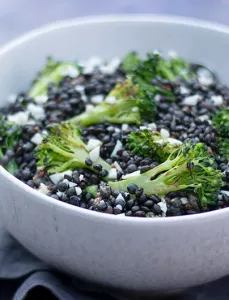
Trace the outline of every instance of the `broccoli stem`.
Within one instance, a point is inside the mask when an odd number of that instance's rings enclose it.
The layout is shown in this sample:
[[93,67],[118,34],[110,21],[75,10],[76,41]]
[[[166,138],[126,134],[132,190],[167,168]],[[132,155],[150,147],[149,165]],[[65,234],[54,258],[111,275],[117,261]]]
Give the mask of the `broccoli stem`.
[[84,189],[89,193],[91,193],[95,198],[97,196],[98,190],[98,186],[96,185],[91,185],[93,186],[88,186]]
[[[191,185],[179,184],[180,177],[183,172],[187,171],[187,167],[185,163],[181,165],[170,169],[169,164],[165,164],[163,163],[157,167],[142,174],[125,180],[114,182],[109,182],[109,184],[113,190],[116,189],[123,191],[127,191],[127,188],[130,183],[134,183],[138,186],[143,188],[146,195],[156,194],[157,195],[165,195],[170,192],[185,189]],[[158,174],[160,175],[154,179],[154,177]],[[163,171],[167,171],[161,174],[159,174]]]
[[[70,153],[69,151],[69,153],[56,146],[52,144],[49,145],[49,148],[55,152],[61,155],[62,156],[67,157],[71,160],[69,160],[58,167],[58,172],[60,172],[64,171],[68,169],[77,168],[84,168],[85,166],[85,161],[88,157],[88,153],[85,151],[81,151],[85,148],[84,147],[83,145],[80,149],[79,145],[79,143],[77,144],[76,142],[76,146],[78,146],[79,148],[74,150],[74,152]],[[108,172],[110,169],[112,167],[101,158],[99,157],[96,162],[96,163],[101,165],[104,170],[105,168]],[[87,166],[87,168],[92,170],[95,171],[93,168],[94,167]],[[80,160],[77,158],[80,157]]]
[[[149,195],[156,192],[155,191],[153,187],[153,191],[152,189],[152,182],[154,187],[154,181],[157,180],[161,175],[155,179],[152,179],[158,176],[157,175],[167,171],[173,168],[179,162],[180,158],[181,157],[177,157],[173,159],[172,160],[168,158],[165,162],[160,164],[156,167],[140,175],[135,176],[121,181],[111,182],[109,183],[112,189],[127,190],[127,186],[131,183],[135,183],[136,185],[144,188],[144,192]],[[180,168],[178,172],[180,172],[184,169]],[[186,164],[184,164],[183,168],[186,169]],[[157,183],[157,184],[161,182],[160,181],[156,181]],[[175,171],[173,174],[177,174]],[[159,190],[161,190],[161,187],[159,187]]]
[[[123,110],[123,104],[119,101],[117,101],[117,102],[111,105],[109,104],[103,103],[103,105],[99,105],[92,110],[88,112],[85,112],[78,116],[72,118],[70,121],[71,122],[75,124],[80,124],[83,126],[87,126],[100,123],[106,122],[119,124],[126,123],[136,123],[138,119],[139,120],[140,120],[140,116],[138,111],[134,112],[131,111],[131,107],[129,108],[126,104],[126,114]],[[120,118],[118,113],[118,112],[120,112]]]
[[64,77],[64,73],[69,67],[73,67],[77,68],[77,65],[72,63],[63,63],[58,66],[52,72],[42,76],[33,86],[29,92],[29,96],[33,98],[42,95],[46,95],[46,91],[49,83],[52,82],[56,84]]

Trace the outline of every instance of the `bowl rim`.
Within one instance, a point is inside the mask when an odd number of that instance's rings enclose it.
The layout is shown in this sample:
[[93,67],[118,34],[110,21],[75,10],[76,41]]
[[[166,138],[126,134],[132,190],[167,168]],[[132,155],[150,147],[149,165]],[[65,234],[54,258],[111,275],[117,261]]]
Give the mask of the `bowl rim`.
[[[21,44],[28,42],[41,35],[64,28],[93,24],[112,23],[126,22],[127,23],[160,23],[175,24],[183,26],[188,26],[229,34],[229,26],[223,25],[215,22],[211,22],[197,19],[179,16],[174,16],[154,14],[129,14],[117,15],[109,14],[107,15],[102,15],[82,17],[70,19],[65,19],[52,22],[29,31],[10,41],[0,47],[0,57],[9,51],[12,50]],[[141,224],[143,225],[149,222],[160,224],[168,225],[179,222],[185,223],[190,223],[200,221],[209,218],[222,218],[223,216],[228,217],[229,207],[227,208],[191,215],[156,218],[121,217],[117,215],[111,215],[88,210],[89,209],[83,209],[54,199],[46,195],[41,193],[25,184],[7,171],[0,165],[0,175],[11,181],[14,185],[28,193],[36,202],[39,197],[39,201],[43,201],[44,204],[54,207],[58,207],[66,210],[70,213],[79,213],[83,216],[96,219],[111,222]]]

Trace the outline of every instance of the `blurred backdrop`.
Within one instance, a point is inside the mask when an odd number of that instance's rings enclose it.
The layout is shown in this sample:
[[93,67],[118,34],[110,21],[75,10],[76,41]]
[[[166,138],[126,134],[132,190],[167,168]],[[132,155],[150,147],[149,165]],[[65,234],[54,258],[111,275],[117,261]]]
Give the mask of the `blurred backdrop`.
[[222,23],[229,25],[229,0],[113,0],[115,1],[109,0],[0,0],[0,44],[4,43],[22,33],[46,23],[61,19],[68,18],[91,15],[105,14],[142,13],[159,13],[170,14],[194,17]]

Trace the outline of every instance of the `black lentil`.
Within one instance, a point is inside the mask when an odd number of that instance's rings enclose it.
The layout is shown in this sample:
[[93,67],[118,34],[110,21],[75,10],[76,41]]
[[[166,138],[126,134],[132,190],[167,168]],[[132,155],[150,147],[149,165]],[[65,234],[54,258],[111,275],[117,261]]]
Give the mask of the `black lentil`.
[[[18,166],[14,173],[16,177],[31,187],[37,189],[43,183],[49,188],[48,196],[53,198],[79,207],[111,214],[123,214],[130,217],[152,217],[164,215],[160,206],[161,198],[153,194],[148,196],[144,194],[144,190],[133,183],[128,185],[128,193],[121,191],[112,191],[108,184],[101,185],[101,181],[109,174],[100,164],[93,164],[92,160],[88,158],[84,161],[86,165],[93,168],[96,172],[80,169],[73,172],[72,176],[66,174],[57,184],[53,183],[45,170],[38,170],[36,165],[37,161],[35,153],[36,144],[30,140],[37,133],[41,133],[50,122],[61,122],[81,113],[85,110],[85,104],[82,93],[76,90],[79,85],[83,87],[89,105],[94,95],[106,96],[117,82],[122,81],[125,77],[125,72],[119,68],[112,74],[104,74],[97,69],[90,74],[81,75],[76,78],[64,77],[57,88],[53,83],[48,84],[47,93],[48,97],[47,102],[42,105],[45,115],[44,120],[39,121],[32,118],[34,125],[23,125],[21,137],[13,149],[7,150],[0,163],[5,167],[13,158]],[[219,95],[223,97],[225,107],[229,105],[229,88],[215,81],[210,87],[203,87],[196,79],[185,82],[178,80],[175,84],[165,80],[161,80],[162,86],[174,92],[177,101],[169,102],[163,96],[157,103],[158,112],[155,121],[158,132],[161,128],[168,130],[170,136],[183,142],[188,138],[205,143],[214,154],[218,153],[217,141],[218,137],[217,131],[206,118],[211,118],[220,105],[215,106],[210,97]],[[144,173],[157,166],[158,162],[151,158],[146,158],[133,154],[126,146],[127,137],[130,132],[136,130],[138,126],[128,124],[127,129],[123,130],[122,125],[105,123],[82,128],[82,135],[86,144],[90,138],[99,139],[102,143],[99,155],[111,165],[116,161],[122,169],[117,171],[117,180],[121,180],[123,175],[137,171]],[[206,210],[201,208],[199,197],[189,192],[174,192],[166,195],[167,216],[184,215],[199,213]],[[28,97],[26,93],[20,93],[17,97],[15,103],[3,108],[1,112],[8,114],[25,111],[29,103],[36,104],[34,99]],[[224,190],[229,191],[229,175],[228,160],[223,156],[215,155],[217,166],[224,174]],[[215,204],[207,210],[224,208],[229,206],[229,195],[220,191]],[[184,105],[183,101],[186,97],[198,94],[202,99],[195,105]],[[85,190],[90,185],[99,185],[98,198]],[[117,141],[121,141],[123,146],[116,154],[111,156]],[[188,88],[187,94],[181,94],[181,87]],[[83,191],[76,193],[76,187]],[[62,180],[66,178],[70,184]],[[158,84],[158,78],[154,82]],[[80,174],[84,176],[82,180]],[[147,121],[144,125],[148,125]]]

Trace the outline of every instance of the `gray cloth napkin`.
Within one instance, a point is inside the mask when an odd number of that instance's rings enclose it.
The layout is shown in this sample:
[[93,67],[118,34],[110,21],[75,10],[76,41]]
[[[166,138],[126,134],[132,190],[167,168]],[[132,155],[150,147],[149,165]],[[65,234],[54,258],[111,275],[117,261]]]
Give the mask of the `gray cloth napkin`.
[[[128,297],[122,297],[111,294],[107,291],[99,289],[85,282],[81,282],[80,279],[72,278],[63,274],[58,273],[32,255],[8,234],[1,223],[0,218],[0,300],[18,300],[41,299],[46,298],[50,300],[54,299],[63,300],[128,300]],[[175,295],[165,299],[177,300],[229,300],[229,277],[207,285],[193,289],[181,295]],[[152,297],[148,300],[162,300],[166,298],[163,297],[158,298]],[[130,300],[142,300],[131,296]]]

